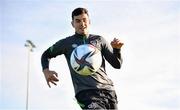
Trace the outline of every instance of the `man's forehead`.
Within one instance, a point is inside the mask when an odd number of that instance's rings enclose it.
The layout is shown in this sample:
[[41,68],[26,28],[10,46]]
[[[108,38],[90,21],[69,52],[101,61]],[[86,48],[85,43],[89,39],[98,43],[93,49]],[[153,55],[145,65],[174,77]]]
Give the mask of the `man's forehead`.
[[88,19],[89,18],[87,14],[80,14],[82,15],[74,16],[74,20],[75,20]]

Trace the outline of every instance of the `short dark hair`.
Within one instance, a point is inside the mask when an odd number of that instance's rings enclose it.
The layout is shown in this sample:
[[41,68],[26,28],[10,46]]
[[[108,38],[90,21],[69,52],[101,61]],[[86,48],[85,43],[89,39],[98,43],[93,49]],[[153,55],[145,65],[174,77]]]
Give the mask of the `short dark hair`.
[[76,16],[83,14],[87,14],[89,17],[88,10],[87,9],[79,7],[79,8],[74,9],[72,13],[72,19],[73,21],[75,15]]

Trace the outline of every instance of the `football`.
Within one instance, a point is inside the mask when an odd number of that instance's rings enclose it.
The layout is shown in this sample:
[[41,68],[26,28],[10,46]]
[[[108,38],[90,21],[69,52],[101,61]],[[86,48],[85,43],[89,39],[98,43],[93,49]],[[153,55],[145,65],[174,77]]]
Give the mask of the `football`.
[[102,59],[101,52],[94,46],[90,44],[84,44],[82,45],[81,45],[75,48],[72,53],[70,59],[71,66],[75,72],[81,75],[85,75],[85,76],[94,74],[100,67],[102,64]]

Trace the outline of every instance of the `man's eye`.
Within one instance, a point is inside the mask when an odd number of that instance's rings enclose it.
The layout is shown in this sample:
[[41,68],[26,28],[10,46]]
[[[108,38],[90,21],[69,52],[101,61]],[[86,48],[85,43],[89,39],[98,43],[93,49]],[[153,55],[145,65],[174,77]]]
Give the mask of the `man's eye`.
[[81,20],[76,20],[77,23],[81,22],[79,21]]
[[83,19],[84,22],[87,22],[87,19]]

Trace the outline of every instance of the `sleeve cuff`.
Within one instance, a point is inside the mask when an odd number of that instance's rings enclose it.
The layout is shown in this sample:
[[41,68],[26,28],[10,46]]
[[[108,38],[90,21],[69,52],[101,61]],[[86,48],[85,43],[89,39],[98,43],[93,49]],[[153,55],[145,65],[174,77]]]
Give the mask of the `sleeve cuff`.
[[113,48],[113,53],[120,53],[121,49]]

